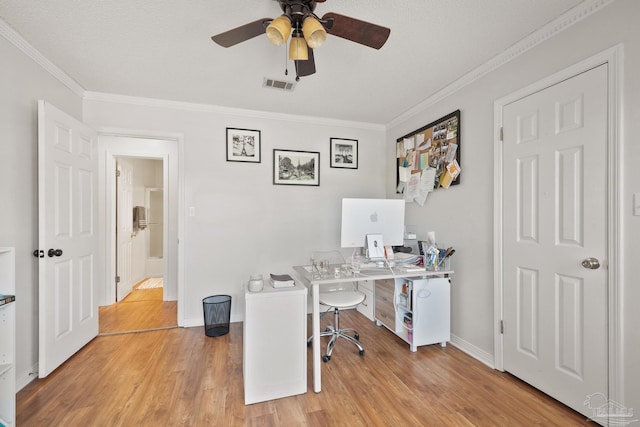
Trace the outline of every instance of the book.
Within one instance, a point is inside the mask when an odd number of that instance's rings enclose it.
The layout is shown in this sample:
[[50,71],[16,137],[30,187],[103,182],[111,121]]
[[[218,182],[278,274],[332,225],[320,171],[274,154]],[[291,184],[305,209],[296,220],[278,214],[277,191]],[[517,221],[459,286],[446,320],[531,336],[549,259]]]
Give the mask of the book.
[[295,281],[290,275],[286,274],[270,274],[271,283],[274,288],[291,287],[295,285]]
[[15,296],[13,295],[1,295],[0,293],[0,306],[15,301]]

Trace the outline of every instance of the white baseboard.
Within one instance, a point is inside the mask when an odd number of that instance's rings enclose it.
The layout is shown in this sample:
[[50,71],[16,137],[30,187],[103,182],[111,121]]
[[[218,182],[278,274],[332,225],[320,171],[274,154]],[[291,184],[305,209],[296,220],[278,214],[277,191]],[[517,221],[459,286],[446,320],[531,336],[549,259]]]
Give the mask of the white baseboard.
[[493,369],[495,369],[494,359],[493,355],[456,336],[452,334],[450,344],[454,346],[467,354],[483,363]]

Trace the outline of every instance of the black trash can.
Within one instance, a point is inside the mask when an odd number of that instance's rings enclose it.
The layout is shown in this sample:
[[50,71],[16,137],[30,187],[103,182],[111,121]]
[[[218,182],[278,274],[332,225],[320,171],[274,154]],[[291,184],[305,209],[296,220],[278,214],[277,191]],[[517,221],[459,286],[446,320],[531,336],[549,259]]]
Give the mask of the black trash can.
[[204,324],[205,332],[206,336],[215,337],[223,335],[229,332],[231,301],[231,296],[227,295],[216,295],[203,298]]

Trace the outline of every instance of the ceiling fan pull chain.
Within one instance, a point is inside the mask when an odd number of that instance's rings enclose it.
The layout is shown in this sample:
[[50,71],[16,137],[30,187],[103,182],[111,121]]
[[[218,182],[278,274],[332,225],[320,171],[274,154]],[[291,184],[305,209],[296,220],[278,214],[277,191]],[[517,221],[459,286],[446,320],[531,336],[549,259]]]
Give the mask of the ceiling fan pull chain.
[[288,55],[287,57],[288,48],[286,44],[285,45],[285,76],[288,76]]

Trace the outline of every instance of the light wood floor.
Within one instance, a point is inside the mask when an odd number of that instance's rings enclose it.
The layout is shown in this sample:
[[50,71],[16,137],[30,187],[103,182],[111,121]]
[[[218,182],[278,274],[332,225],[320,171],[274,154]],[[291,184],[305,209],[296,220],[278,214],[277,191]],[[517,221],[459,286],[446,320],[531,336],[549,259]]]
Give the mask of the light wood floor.
[[[352,344],[342,341],[337,344],[331,361],[323,366],[323,391],[319,394],[312,392],[311,349],[308,350],[308,394],[245,406],[243,394],[242,359],[242,323],[231,323],[230,333],[220,337],[206,337],[202,327],[168,329],[139,333],[99,336],[48,377],[31,383],[17,394],[17,425],[23,426],[342,426],[594,426],[582,416],[511,376],[491,369],[450,345],[444,348],[437,345],[421,347],[412,354],[407,345],[389,332],[378,327],[355,311],[341,313],[343,324],[358,328],[367,353],[361,358]],[[330,320],[331,316],[324,316],[322,323]]]
[[173,327],[177,327],[177,301],[163,301],[163,288],[154,288],[152,289],[135,289],[123,300],[115,304],[99,308],[99,334],[109,334]]

